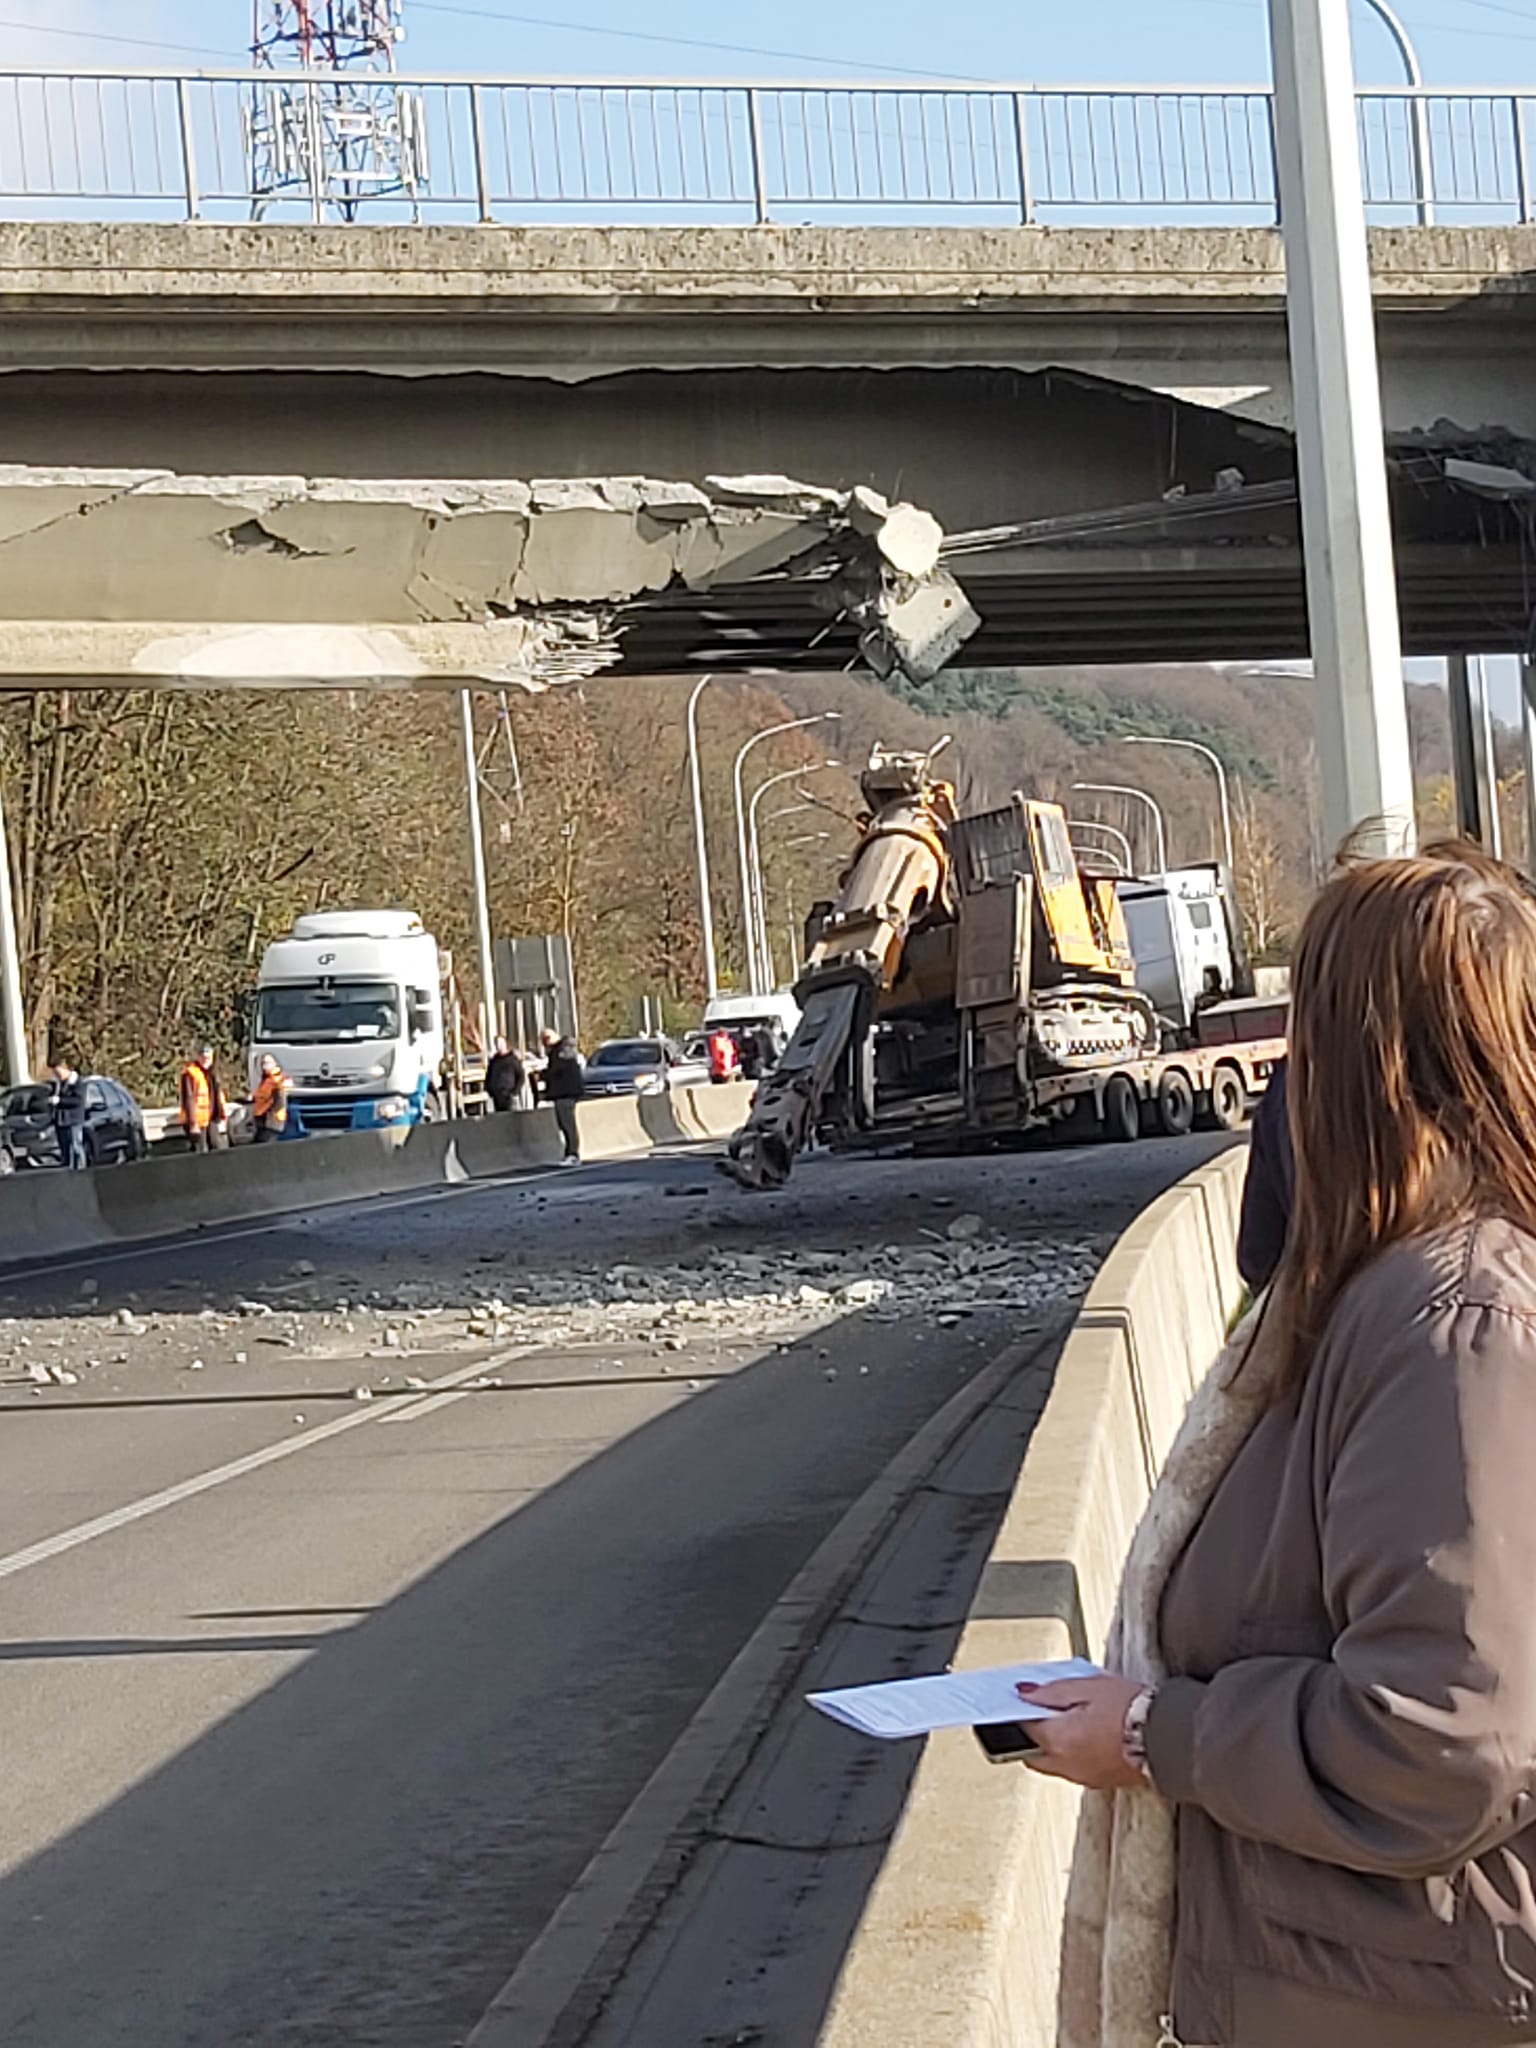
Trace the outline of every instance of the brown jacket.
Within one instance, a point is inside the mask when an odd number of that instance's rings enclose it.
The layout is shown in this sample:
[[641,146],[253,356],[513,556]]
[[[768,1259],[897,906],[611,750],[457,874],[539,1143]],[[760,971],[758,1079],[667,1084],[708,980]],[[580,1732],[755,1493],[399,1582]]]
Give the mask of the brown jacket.
[[1174,1679],[1159,1693],[1147,1730],[1157,1786],[1178,1803],[1178,1893],[1174,1991],[1176,2032],[1186,2041],[1234,2043],[1239,1984],[1250,2014],[1257,1986],[1339,2001],[1361,2024],[1317,2037],[1317,2048],[1343,2048],[1397,2017],[1440,2015],[1446,2042],[1536,2039],[1536,1251],[1536,1240],[1499,1221],[1424,1236],[1385,1253],[1344,1292],[1298,1401],[1266,1414],[1228,1471],[1167,1587],[1161,1644]]

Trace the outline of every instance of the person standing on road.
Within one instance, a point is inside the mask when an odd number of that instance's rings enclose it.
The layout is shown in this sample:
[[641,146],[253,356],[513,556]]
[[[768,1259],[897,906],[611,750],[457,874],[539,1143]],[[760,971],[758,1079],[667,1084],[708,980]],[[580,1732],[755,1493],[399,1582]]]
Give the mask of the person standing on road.
[[493,1054],[488,1064],[486,1078],[486,1092],[496,1113],[507,1113],[520,1107],[526,1082],[526,1073],[523,1061],[504,1036],[495,1038]]
[[182,1128],[190,1150],[199,1153],[226,1148],[228,1128],[228,1106],[217,1076],[214,1049],[204,1045],[195,1057],[188,1060],[181,1073],[179,1084],[179,1111]]
[[584,1065],[577,1047],[571,1039],[546,1029],[542,1038],[546,1061],[543,1077],[544,1096],[554,1110],[564,1149],[564,1164],[579,1164],[579,1127],[577,1110],[585,1089]]
[[88,1165],[85,1130],[87,1105],[86,1082],[66,1057],[54,1062],[54,1087],[51,1100],[52,1116],[61,1163],[71,1170],[85,1170]]
[[711,1083],[725,1083],[737,1078],[741,1064],[740,1051],[734,1036],[722,1026],[716,1026],[710,1031],[707,1041],[707,1054]]
[[1035,1768],[1087,1787],[1064,1929],[1060,2041],[1069,2048],[1124,2048],[1161,2039],[1244,2048],[1506,2048],[1536,2042],[1536,1659],[1530,1604],[1536,1564],[1531,1445],[1536,1442],[1536,902],[1523,878],[1474,847],[1454,843],[1402,860],[1357,863],[1323,890],[1305,922],[1295,962],[1286,1096],[1296,1165],[1289,1235],[1274,1287],[1200,1387],[1130,1552],[1104,1676],[1030,1691],[1053,1717],[1032,1726]]
[[1294,1198],[1294,1169],[1287,1106],[1287,1060],[1277,1061],[1252,1121],[1250,1155],[1243,1188],[1238,1241],[1238,1267],[1243,1280],[1255,1294],[1269,1284],[1281,1262]]
[[275,1141],[285,1135],[289,1120],[289,1096],[292,1083],[273,1054],[267,1053],[262,1056],[260,1080],[253,1095],[251,1108],[256,1143]]

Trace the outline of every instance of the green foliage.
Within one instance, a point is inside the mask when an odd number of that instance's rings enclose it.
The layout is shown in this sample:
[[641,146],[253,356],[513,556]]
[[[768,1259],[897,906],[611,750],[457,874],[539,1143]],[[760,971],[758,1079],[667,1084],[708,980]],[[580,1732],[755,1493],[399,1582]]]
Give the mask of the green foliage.
[[1094,749],[1135,734],[1189,740],[1211,747],[1226,767],[1265,792],[1278,787],[1274,765],[1231,729],[1191,716],[1164,698],[1149,694],[1111,696],[1087,682],[1053,681],[1023,671],[962,670],[946,671],[928,684],[901,686],[895,693],[929,715],[941,718],[962,714],[1000,721],[1026,706],[1042,712],[1077,748]]

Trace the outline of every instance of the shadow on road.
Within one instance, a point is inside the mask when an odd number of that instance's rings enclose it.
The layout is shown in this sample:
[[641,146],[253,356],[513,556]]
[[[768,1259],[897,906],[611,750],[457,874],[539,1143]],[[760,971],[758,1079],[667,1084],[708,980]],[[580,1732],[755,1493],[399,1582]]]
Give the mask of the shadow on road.
[[[0,2041],[23,2048],[450,2048],[473,2023],[748,1634],[847,1505],[960,1382],[953,1367],[890,1374],[877,1401],[852,1372],[831,1387],[810,1359],[772,1354],[636,1430],[512,1513],[384,1607],[331,1634],[272,1637],[273,1649],[309,1648],[306,1659],[73,1832],[0,1879]],[[202,1640],[179,1643],[15,1643],[12,1658],[168,1657],[267,1647],[263,1636]],[[847,1324],[826,1339],[852,1358],[861,1344],[889,1366],[904,1333]],[[318,1464],[314,1484],[347,1501],[347,1460],[377,1438],[367,1430]],[[455,1427],[482,1458],[495,1439],[477,1440],[478,1403],[463,1403]],[[229,1617],[311,1611],[258,1603]],[[255,1603],[267,1592],[256,1558],[248,1582]],[[195,1557],[197,1527],[177,1522]]]

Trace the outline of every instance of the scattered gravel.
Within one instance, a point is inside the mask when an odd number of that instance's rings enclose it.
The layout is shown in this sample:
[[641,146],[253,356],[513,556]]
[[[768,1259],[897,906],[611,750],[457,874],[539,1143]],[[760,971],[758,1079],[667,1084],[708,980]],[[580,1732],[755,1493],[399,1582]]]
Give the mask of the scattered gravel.
[[[298,1363],[396,1361],[497,1345],[536,1349],[602,1345],[675,1354],[702,1340],[778,1344],[853,1317],[872,1323],[922,1322],[948,1330],[979,1314],[1020,1319],[1068,1304],[1084,1293],[1105,1251],[1105,1239],[1082,1237],[1010,1239],[999,1235],[980,1214],[964,1213],[912,1243],[843,1250],[812,1245],[756,1252],[718,1243],[667,1261],[495,1269],[478,1259],[459,1275],[369,1290],[353,1277],[302,1272],[272,1290],[273,1299],[202,1300],[197,1307],[109,1307],[82,1293],[77,1311],[60,1316],[0,1318],[0,1383],[35,1389],[71,1384],[100,1363],[102,1329],[136,1343],[110,1357],[116,1367],[149,1359],[238,1380],[256,1350],[270,1371],[277,1353],[294,1352]],[[57,1365],[27,1361],[32,1346],[61,1352]],[[353,1398],[370,1398],[360,1383]]]

